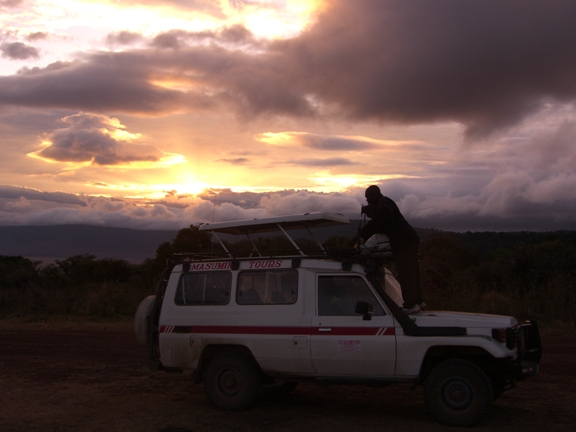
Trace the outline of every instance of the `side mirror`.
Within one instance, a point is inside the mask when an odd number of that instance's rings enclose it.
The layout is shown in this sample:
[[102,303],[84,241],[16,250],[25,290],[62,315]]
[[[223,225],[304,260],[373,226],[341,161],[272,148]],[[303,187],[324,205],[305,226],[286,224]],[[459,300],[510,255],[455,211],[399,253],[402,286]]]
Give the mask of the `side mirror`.
[[355,309],[355,313],[358,314],[362,314],[363,316],[363,320],[371,320],[371,319],[373,312],[373,305],[367,302],[360,301],[356,303]]

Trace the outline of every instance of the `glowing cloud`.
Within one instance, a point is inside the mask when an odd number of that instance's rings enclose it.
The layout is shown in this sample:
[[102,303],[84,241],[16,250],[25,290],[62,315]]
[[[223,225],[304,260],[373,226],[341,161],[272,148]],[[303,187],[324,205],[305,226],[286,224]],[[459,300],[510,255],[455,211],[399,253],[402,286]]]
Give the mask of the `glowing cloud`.
[[145,167],[149,168],[158,165],[181,163],[186,162],[182,155],[165,153],[153,146],[146,144],[139,144],[140,134],[135,134],[128,132],[118,119],[90,113],[79,113],[61,119],[67,126],[47,134],[42,144],[42,149],[29,154],[29,156],[52,162],[61,162],[77,166],[87,165],[100,166],[117,166],[139,168]]
[[256,139],[267,144],[278,146],[301,146],[316,150],[337,151],[358,151],[362,150],[382,148],[386,146],[402,145],[412,143],[405,141],[379,140],[361,136],[334,136],[292,131],[276,132],[277,133],[268,132],[259,134]]

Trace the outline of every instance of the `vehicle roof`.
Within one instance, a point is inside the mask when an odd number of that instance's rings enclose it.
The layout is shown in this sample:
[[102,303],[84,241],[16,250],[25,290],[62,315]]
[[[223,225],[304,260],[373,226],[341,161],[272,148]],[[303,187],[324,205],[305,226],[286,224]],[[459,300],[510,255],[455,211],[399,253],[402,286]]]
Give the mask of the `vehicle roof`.
[[325,212],[317,212],[315,213],[307,213],[300,215],[289,215],[277,217],[214,223],[207,223],[200,226],[198,230],[238,235],[247,234],[255,234],[286,230],[315,228],[349,224],[350,219],[340,214]]

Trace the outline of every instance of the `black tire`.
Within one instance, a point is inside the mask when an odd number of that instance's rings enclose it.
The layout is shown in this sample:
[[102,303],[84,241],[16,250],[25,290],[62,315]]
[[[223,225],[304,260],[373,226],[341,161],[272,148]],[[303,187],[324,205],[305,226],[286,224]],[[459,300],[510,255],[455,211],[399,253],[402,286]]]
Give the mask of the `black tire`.
[[204,385],[208,396],[212,403],[218,408],[224,410],[242,410],[247,408],[253,403],[259,392],[261,384],[261,378],[259,370],[252,360],[243,355],[230,353],[226,353],[217,356],[209,362],[204,375]]
[[424,393],[427,406],[433,415],[442,423],[453,426],[471,426],[479,422],[488,410],[493,399],[492,387],[490,379],[482,369],[472,362],[458,359],[444,361],[439,364],[431,371],[424,384]]

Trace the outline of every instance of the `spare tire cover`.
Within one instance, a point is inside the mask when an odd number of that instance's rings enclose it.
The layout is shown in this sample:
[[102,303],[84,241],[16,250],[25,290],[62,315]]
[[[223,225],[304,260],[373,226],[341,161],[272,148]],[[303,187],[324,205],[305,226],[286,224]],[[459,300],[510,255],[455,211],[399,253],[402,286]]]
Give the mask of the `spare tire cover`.
[[156,295],[151,295],[142,300],[137,310],[135,317],[134,325],[135,335],[137,340],[141,345],[146,346],[148,339],[148,317],[151,313],[154,306]]

